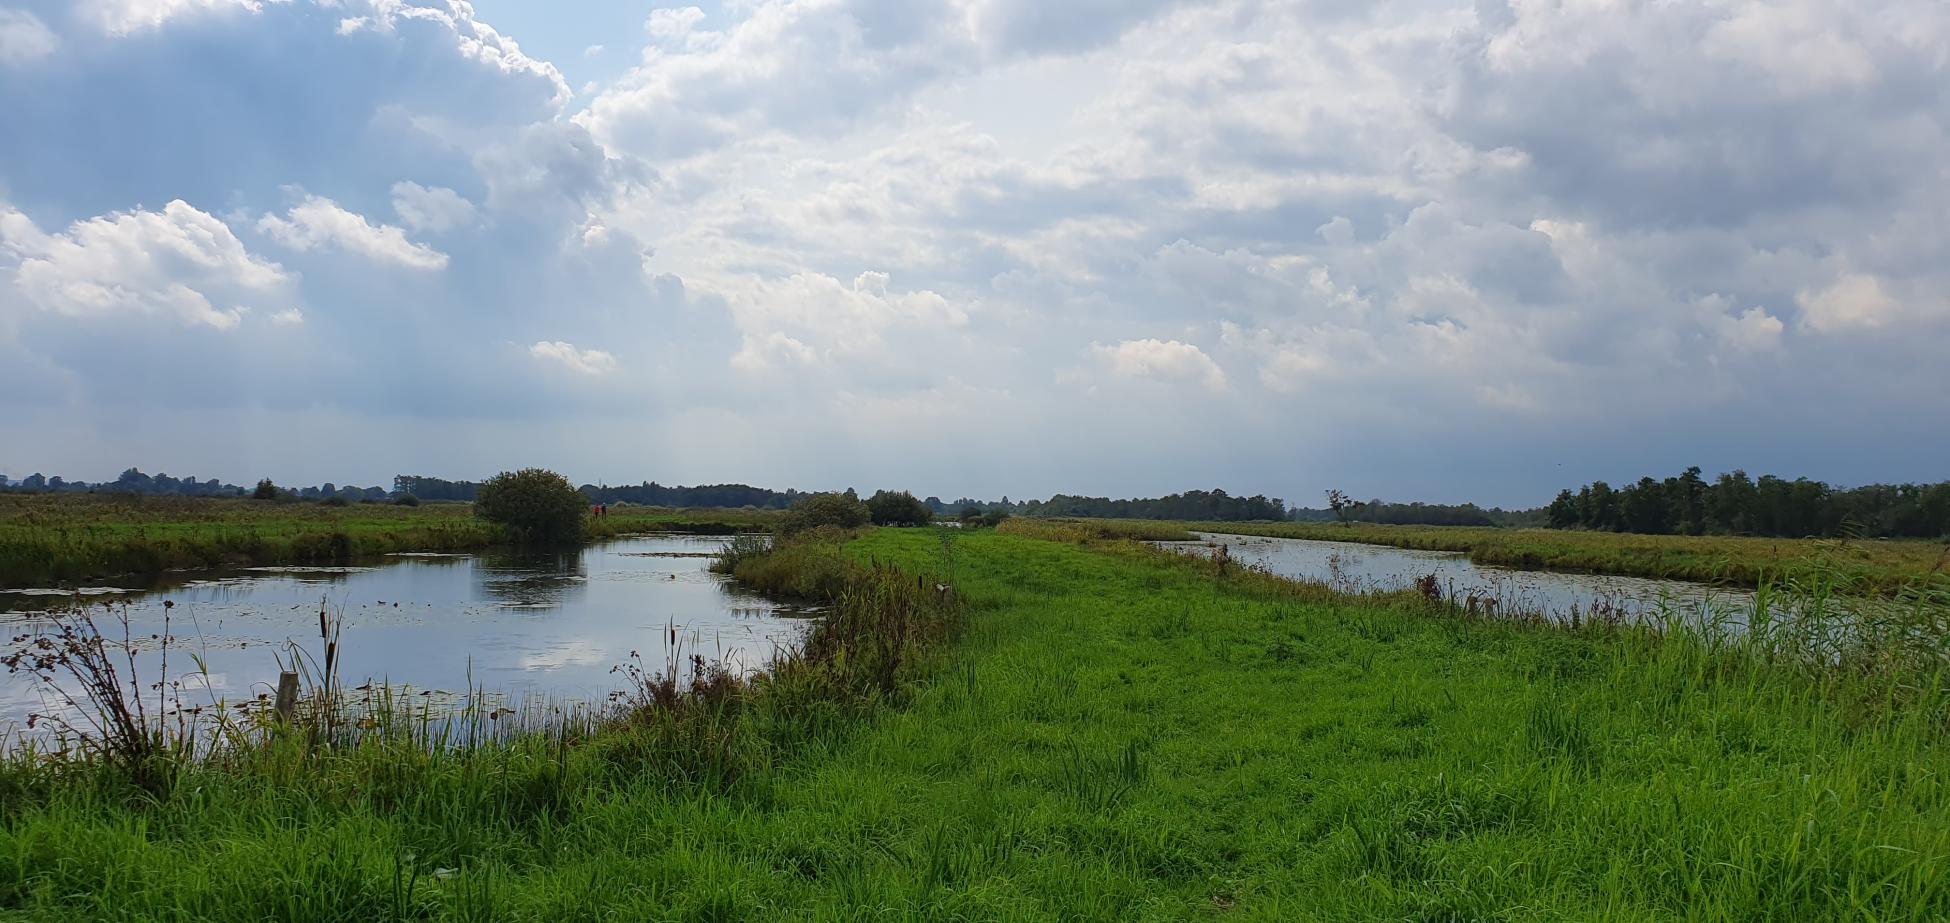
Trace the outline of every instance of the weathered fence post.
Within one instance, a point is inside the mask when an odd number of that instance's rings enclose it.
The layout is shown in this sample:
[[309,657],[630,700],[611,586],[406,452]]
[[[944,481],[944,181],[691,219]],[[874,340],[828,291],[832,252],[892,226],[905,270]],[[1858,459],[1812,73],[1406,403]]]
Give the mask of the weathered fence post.
[[280,721],[288,724],[293,720],[298,692],[298,674],[294,672],[280,672],[274,707],[275,712]]

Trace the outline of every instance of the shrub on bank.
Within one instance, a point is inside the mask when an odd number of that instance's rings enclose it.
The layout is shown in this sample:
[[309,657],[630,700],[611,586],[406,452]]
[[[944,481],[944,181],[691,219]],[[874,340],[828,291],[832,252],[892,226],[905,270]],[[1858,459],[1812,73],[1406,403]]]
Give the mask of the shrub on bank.
[[538,543],[565,543],[581,539],[586,500],[564,476],[544,469],[531,468],[495,475],[478,488],[474,510],[477,517],[507,527],[517,540]]
[[789,535],[821,527],[833,527],[843,529],[856,528],[868,524],[872,518],[869,508],[850,493],[818,493],[798,501],[785,516],[780,525],[781,533]]
[[933,521],[932,510],[908,491],[897,492],[882,490],[872,496],[867,502],[871,520],[876,525],[909,526],[927,525]]

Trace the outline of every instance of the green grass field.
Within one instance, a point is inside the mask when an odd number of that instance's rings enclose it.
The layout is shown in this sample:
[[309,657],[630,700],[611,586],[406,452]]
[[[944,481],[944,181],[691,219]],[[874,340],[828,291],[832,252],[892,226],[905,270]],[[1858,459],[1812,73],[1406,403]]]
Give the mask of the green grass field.
[[[1408,595],[1361,600],[1117,542],[1051,541],[981,529],[944,540],[938,530],[880,529],[838,548],[800,548],[751,571],[777,585],[845,556],[956,583],[969,608],[960,637],[917,650],[875,695],[808,694],[789,683],[686,730],[615,729],[564,743],[538,740],[453,754],[371,746],[325,756],[258,755],[238,766],[189,769],[160,797],[134,793],[91,771],[57,782],[13,764],[0,778],[0,916],[28,920],[1189,920],[1939,920],[1950,916],[1950,707],[1940,650],[1912,660],[1856,650],[1813,664],[1786,651],[1686,635],[1536,628],[1462,619]],[[850,606],[899,584],[847,591]],[[1919,601],[1943,628],[1945,601]]]
[[[402,551],[457,551],[491,546],[507,540],[503,530],[473,518],[471,504],[428,503],[413,507],[366,503],[337,507],[318,503],[73,494],[46,495],[0,494],[0,588],[43,586],[127,575],[139,578],[177,568],[246,565],[343,563],[365,556]],[[723,533],[771,526],[777,514],[735,510],[667,510],[628,506],[614,509],[611,516],[586,522],[591,539],[642,531],[669,530]]]
[[1171,538],[1176,533],[1196,531],[1363,543],[1424,550],[1464,552],[1476,564],[1688,580],[1744,587],[1821,572],[1852,592],[1885,592],[1922,577],[1950,572],[1950,546],[1935,541],[1784,539],[1723,536],[1663,536],[1565,530],[1315,523],[1162,522],[1121,520],[1075,520],[1102,534],[1147,538]]

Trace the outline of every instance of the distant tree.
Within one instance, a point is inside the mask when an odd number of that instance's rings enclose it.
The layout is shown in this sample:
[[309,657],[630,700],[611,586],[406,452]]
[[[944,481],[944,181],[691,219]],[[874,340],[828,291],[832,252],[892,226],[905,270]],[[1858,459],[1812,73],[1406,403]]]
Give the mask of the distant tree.
[[536,467],[498,474],[479,485],[474,508],[476,517],[508,527],[519,541],[544,544],[570,542],[580,539],[586,506],[585,499],[567,479],[554,472]]
[[1003,508],[999,507],[991,510],[982,516],[981,521],[982,525],[993,528],[1012,518],[1012,514]]
[[321,504],[325,506],[342,507],[350,506],[350,501],[345,496],[338,494],[333,494],[324,498]]
[[268,477],[258,482],[252,494],[252,498],[258,500],[274,500],[278,495],[278,489]]
[[41,473],[37,472],[23,479],[21,487],[25,490],[32,491],[39,491],[45,488],[49,482]]
[[393,502],[397,505],[403,506],[414,507],[420,506],[420,501],[418,497],[410,493],[403,493],[394,498]]
[[872,522],[877,525],[905,526],[924,525],[932,521],[932,511],[922,502],[906,491],[897,492],[882,490],[875,493],[866,503]]
[[965,504],[960,510],[958,516],[958,520],[966,524],[980,520],[982,516],[982,511],[977,505],[971,504]]
[[819,527],[854,528],[865,525],[871,520],[871,514],[866,504],[859,502],[856,494],[850,491],[846,493],[824,493],[810,495],[796,502],[783,519],[780,528],[783,533],[792,534]]
[[1337,489],[1331,489],[1326,492],[1327,503],[1338,521],[1343,525],[1349,525],[1349,512],[1355,504],[1345,493]]
[[1578,505],[1574,494],[1568,488],[1559,492],[1548,508],[1548,522],[1551,528],[1560,529],[1569,529],[1579,525]]

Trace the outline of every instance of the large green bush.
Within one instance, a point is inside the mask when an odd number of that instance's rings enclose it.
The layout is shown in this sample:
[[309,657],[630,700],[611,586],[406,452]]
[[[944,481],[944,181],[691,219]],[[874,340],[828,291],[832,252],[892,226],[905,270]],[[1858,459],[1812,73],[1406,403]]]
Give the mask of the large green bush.
[[872,522],[877,525],[925,525],[931,522],[933,517],[932,510],[908,491],[897,492],[882,490],[872,496],[867,502]]
[[867,505],[860,502],[852,492],[814,494],[796,502],[783,519],[780,528],[786,535],[824,526],[843,528],[856,528],[867,524],[872,519]]
[[580,539],[587,501],[565,477],[544,469],[531,468],[513,472],[502,472],[479,486],[474,509],[477,517],[508,527],[518,540],[537,543],[571,542]]

